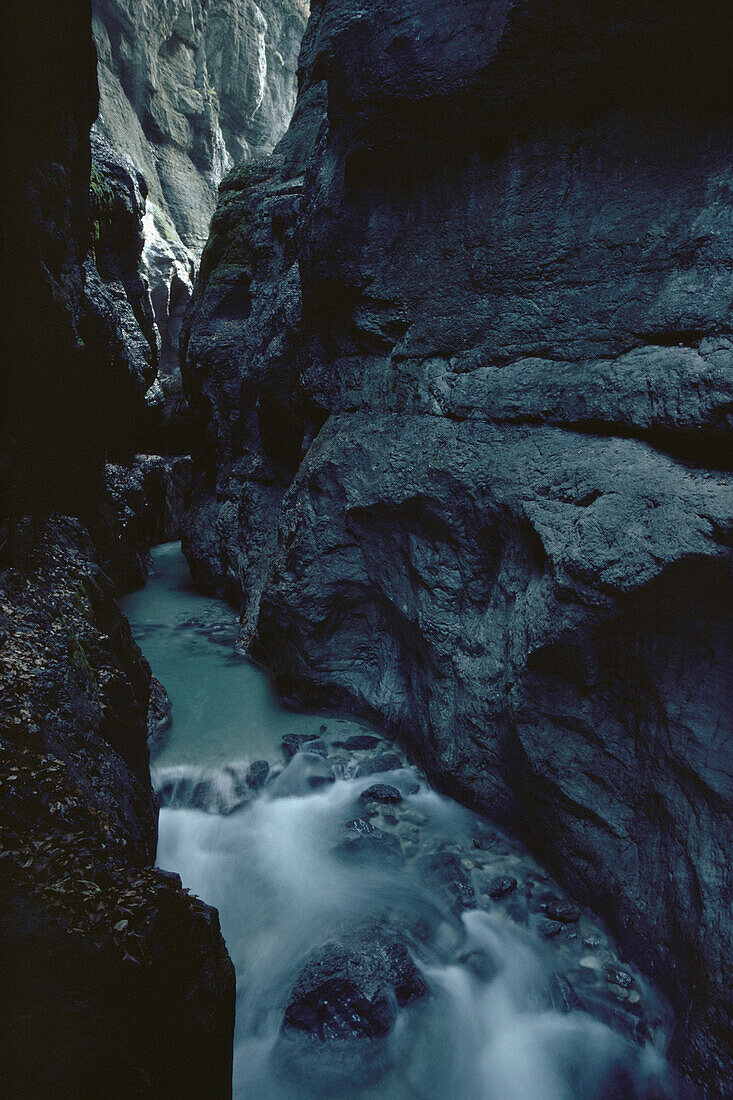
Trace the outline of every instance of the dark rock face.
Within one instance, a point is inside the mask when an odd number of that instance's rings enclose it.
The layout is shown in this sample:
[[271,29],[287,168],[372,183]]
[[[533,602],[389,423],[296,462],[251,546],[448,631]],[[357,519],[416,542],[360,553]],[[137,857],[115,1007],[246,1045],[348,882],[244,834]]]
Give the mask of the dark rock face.
[[62,508],[100,524],[104,457],[128,457],[130,423],[155,370],[152,328],[137,270],[141,246],[142,185],[133,170],[97,144],[90,210],[90,128],[98,105],[90,5],[82,1],[57,5],[11,3],[3,7],[2,80],[4,168],[2,178],[3,364],[0,399],[0,967],[0,1057],[3,1093],[10,1096],[230,1094],[235,981],[215,912],[185,893],[179,880],[154,869],[158,809],[150,784],[146,735],[165,723],[165,693],[151,690],[151,678],[80,521],[60,515]]
[[429,990],[403,942],[388,930],[369,930],[345,943],[334,942],[327,944],[315,954],[301,972],[293,988],[283,1021],[283,1032],[300,1033],[322,1041],[372,1039],[385,1036],[393,1028],[400,1008],[426,995]]
[[731,318],[731,27],[718,0],[547,4],[541,0],[356,3],[315,3],[302,49],[299,100],[291,130],[267,163],[224,182],[183,342],[198,448],[193,507],[185,523],[185,547],[198,582],[243,603],[243,635],[290,696],[368,714],[409,742],[434,775],[457,794],[523,832],[578,896],[606,914],[629,948],[669,989],[681,1014],[675,1056],[710,1096],[723,1095],[729,1079],[732,1025],[726,985],[731,950],[731,757],[723,731],[730,725],[731,491],[725,442],[733,406]]
[[3,103],[2,140],[6,153],[2,175],[3,367],[0,383],[0,512],[21,511],[30,504],[65,502],[76,505],[93,490],[104,446],[106,409],[101,367],[84,343],[87,318],[82,267],[89,243],[89,129],[97,109],[93,46],[89,32],[90,6],[83,2],[60,6],[50,13],[43,4],[20,4],[13,0],[5,6],[1,74]]
[[128,159],[119,155],[101,135],[95,124],[90,135],[92,154],[91,184],[92,246],[94,265],[110,297],[111,311],[129,339],[135,338],[139,347],[133,350],[130,372],[144,391],[148,389],[156,372],[158,352],[153,313],[147,289],[139,273],[144,243],[143,227],[147,189],[145,180]]
[[8,1096],[133,1095],[231,1095],[231,1053],[234,1013],[234,974],[218,925],[217,913],[183,891],[178,878],[153,869],[157,830],[157,808],[150,783],[146,739],[151,674],[111,596],[109,582],[93,561],[90,540],[78,522],[55,515],[47,524],[22,530],[17,567],[0,572],[0,963],[3,979],[0,1001],[0,1059],[3,1065],[3,1090]]
[[1,395],[0,512],[3,516],[56,508],[90,517],[99,499],[104,458],[126,458],[132,453],[135,429],[144,409],[143,396],[156,375],[157,349],[151,309],[139,271],[143,243],[142,222],[146,190],[143,178],[95,133],[93,165],[90,161],[90,126],[96,112],[97,90],[89,5],[77,2],[50,17],[27,6],[10,5],[4,38],[3,89],[5,102],[13,105],[3,116],[7,168],[3,174],[3,257],[4,363]]
[[104,469],[104,493],[92,527],[96,549],[102,566],[114,582],[116,595],[143,586],[148,572],[150,546],[179,538],[182,518],[190,500],[192,463],[189,456],[137,455],[128,465],[107,463]]

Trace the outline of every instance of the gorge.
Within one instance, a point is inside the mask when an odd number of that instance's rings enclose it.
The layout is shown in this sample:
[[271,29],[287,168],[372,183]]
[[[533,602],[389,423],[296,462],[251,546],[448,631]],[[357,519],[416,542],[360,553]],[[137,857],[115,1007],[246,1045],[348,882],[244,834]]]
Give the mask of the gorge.
[[[566,0],[310,0],[93,0],[47,8],[11,0],[5,18],[3,240],[5,362],[0,407],[0,774],[3,1000],[0,1052],[12,1095],[229,1095],[234,1037],[235,1094],[500,1097],[628,1097],[728,1097],[733,1077],[731,752],[733,308],[733,23],[725,0]],[[180,538],[198,592],[194,597],[171,547],[153,552],[158,573],[144,589],[151,546]],[[182,615],[190,599],[209,602],[170,632],[155,615]],[[359,801],[376,784],[387,801]]]

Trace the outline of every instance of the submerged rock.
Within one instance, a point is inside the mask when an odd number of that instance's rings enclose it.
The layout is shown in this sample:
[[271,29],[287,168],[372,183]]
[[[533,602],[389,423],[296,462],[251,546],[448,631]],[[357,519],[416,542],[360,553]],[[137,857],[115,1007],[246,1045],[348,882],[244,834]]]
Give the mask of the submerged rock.
[[381,742],[379,737],[369,734],[357,734],[344,741],[334,741],[334,747],[346,749],[348,751],[357,751],[377,748]]
[[355,773],[355,777],[364,777],[388,771],[400,769],[404,766],[404,762],[398,753],[393,751],[383,751],[372,756],[361,762],[357,767]]
[[431,885],[435,887],[455,914],[476,907],[475,893],[469,876],[459,856],[452,852],[436,852],[419,857],[417,863],[422,873]]
[[291,760],[297,753],[302,751],[316,754],[324,757],[327,756],[327,748],[323,740],[315,735],[311,734],[288,734],[283,737],[282,742],[283,750],[286,760]]
[[400,842],[394,835],[379,829],[364,819],[356,819],[345,826],[345,835],[336,848],[336,852],[341,858],[383,862],[397,864],[404,863]]

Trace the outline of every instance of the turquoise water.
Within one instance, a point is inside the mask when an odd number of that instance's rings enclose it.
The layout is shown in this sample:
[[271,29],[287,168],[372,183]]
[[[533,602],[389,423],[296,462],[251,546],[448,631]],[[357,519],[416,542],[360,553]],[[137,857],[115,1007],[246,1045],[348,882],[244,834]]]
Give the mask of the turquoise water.
[[[119,601],[136,637],[155,674],[165,686],[173,706],[174,734],[152,763],[156,771],[179,766],[210,768],[234,761],[280,758],[280,745],[285,734],[318,734],[324,718],[291,713],[278,704],[265,673],[235,652],[237,616],[224,602],[198,594],[192,585],[187,564],[177,541],[153,548],[152,555],[154,569],[145,588],[133,592]],[[328,719],[329,729],[345,737],[364,728],[360,724],[349,720]]]
[[[238,621],[228,606],[194,592],[179,545],[171,543],[153,550],[154,572],[146,588],[121,601],[140,645],[171,697],[173,719],[168,742],[152,761],[153,779],[161,795],[158,864],[181,875],[185,885],[216,907],[237,975],[234,1100],[318,1100],[322,1097],[367,1100],[671,1100],[679,1095],[669,1078],[664,1053],[670,1026],[668,1010],[641,975],[621,960],[610,936],[593,914],[579,907],[567,924],[547,919],[547,899],[570,900],[525,850],[481,818],[431,789],[425,778],[394,745],[372,732],[371,743],[344,744],[351,736],[370,732],[356,721],[293,714],[280,706],[264,673],[234,652]],[[388,929],[403,939],[430,992],[397,1012],[394,1026],[381,1038],[325,1040],[287,1030],[282,1021],[299,974],[329,942],[358,943],[363,930]],[[377,782],[397,790],[394,804],[369,803],[365,792]],[[320,739],[289,758],[281,742],[291,733]],[[373,831],[371,846],[354,841],[354,819]],[[627,987],[608,980],[608,967],[624,969]],[[495,896],[497,875],[514,884],[506,895]]]

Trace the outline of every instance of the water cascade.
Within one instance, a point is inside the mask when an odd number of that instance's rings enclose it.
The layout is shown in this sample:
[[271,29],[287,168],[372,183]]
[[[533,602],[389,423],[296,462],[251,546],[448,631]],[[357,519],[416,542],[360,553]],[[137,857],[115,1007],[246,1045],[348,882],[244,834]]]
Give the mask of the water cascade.
[[151,763],[161,803],[158,863],[217,909],[237,974],[234,1092],[236,1098],[356,1097],[383,1100],[447,1097],[457,1100],[629,1100],[678,1096],[664,1054],[672,1023],[668,1007],[637,971],[622,960],[598,918],[575,903],[523,849],[485,820],[436,792],[396,746],[355,720],[293,713],[279,706],[264,673],[234,652],[237,619],[226,605],[195,593],[177,543],[154,550],[155,571],[146,588],[125,598],[122,606],[155,673],[167,688],[174,706],[168,739]]

